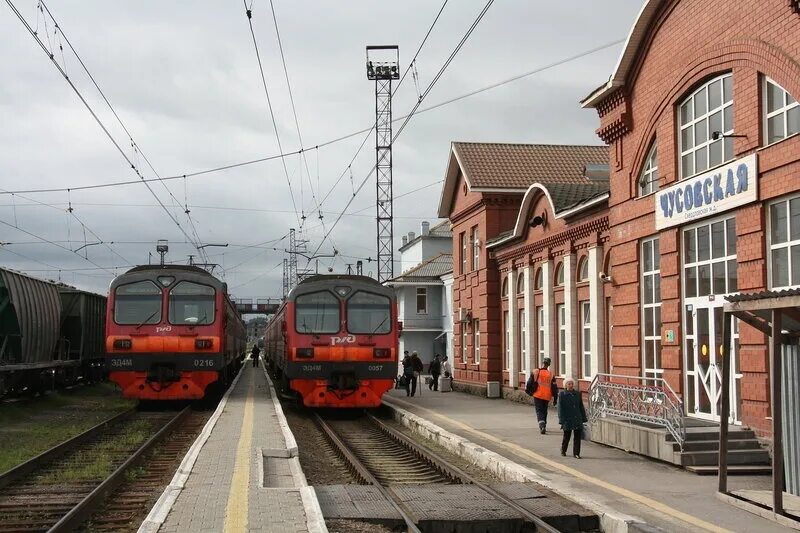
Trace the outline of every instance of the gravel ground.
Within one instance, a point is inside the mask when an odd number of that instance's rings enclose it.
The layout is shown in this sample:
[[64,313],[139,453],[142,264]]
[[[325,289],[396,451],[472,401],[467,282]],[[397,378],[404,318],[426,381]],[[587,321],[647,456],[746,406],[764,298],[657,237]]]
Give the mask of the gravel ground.
[[387,526],[354,520],[335,519],[326,521],[326,525],[330,533],[390,533],[396,531],[404,531],[406,528],[394,529]]

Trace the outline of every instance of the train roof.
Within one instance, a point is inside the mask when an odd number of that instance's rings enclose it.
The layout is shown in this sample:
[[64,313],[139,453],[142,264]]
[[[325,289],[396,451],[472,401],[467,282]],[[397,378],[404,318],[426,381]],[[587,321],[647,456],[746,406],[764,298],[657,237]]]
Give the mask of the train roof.
[[322,287],[333,288],[338,285],[347,285],[356,288],[367,289],[371,291],[389,296],[394,298],[394,289],[383,285],[373,278],[360,275],[330,274],[322,274],[308,277],[295,286],[287,297],[288,301],[301,294],[317,291]]
[[381,284],[373,278],[367,276],[359,275],[335,274],[317,274],[304,279],[300,283],[300,285],[306,283],[335,280],[352,281],[357,281],[379,285]]
[[130,269],[123,274],[114,279],[111,285],[112,289],[121,284],[137,280],[155,280],[156,277],[162,275],[174,275],[183,280],[195,281],[213,286],[217,290],[227,293],[227,284],[222,281],[212,274],[205,270],[199,267],[191,265],[140,265]]

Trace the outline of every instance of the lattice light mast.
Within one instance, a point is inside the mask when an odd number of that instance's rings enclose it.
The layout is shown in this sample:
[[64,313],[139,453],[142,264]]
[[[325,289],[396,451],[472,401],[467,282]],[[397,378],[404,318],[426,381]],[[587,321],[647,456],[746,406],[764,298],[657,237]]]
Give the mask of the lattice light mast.
[[396,45],[366,46],[367,66],[367,79],[375,81],[376,139],[377,245],[377,280],[383,282],[393,278],[393,196],[392,173],[392,127],[391,94],[392,80],[399,80],[399,49]]
[[297,245],[295,228],[290,228],[289,237],[289,243],[288,274],[288,287],[289,291],[296,286],[298,282],[297,275],[298,272],[297,267],[297,258],[296,247]]

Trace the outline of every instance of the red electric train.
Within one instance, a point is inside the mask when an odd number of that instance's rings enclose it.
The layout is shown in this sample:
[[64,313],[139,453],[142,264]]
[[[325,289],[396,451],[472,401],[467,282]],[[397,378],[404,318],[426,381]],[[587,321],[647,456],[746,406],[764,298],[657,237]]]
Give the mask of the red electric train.
[[109,379],[119,385],[125,397],[147,400],[196,400],[222,392],[240,367],[246,343],[246,331],[242,320],[227,294],[227,285],[203,269],[192,266],[165,265],[136,266],[115,279],[110,287],[106,313],[106,348]]
[[393,387],[398,367],[398,329],[396,300],[393,290],[368,277],[348,275],[319,275],[305,279],[294,288],[267,326],[265,338],[265,356],[268,366],[285,392],[293,391],[306,407],[359,408],[379,406],[384,393]]

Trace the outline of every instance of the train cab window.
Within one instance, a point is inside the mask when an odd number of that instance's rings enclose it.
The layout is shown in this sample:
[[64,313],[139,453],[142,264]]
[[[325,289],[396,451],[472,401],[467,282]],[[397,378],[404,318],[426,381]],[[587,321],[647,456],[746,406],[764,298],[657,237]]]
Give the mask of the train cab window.
[[295,319],[297,332],[303,334],[328,334],[340,332],[340,300],[331,293],[326,291],[298,295],[295,300]]
[[179,325],[199,325],[210,324],[214,321],[215,309],[215,291],[212,287],[187,281],[179,281],[169,292],[169,323]]
[[354,334],[388,334],[391,329],[390,299],[387,297],[358,290],[347,302],[347,320],[348,332]]
[[161,289],[153,282],[146,280],[122,285],[115,289],[114,321],[118,324],[131,325],[156,324],[161,322],[161,310],[162,296]]

